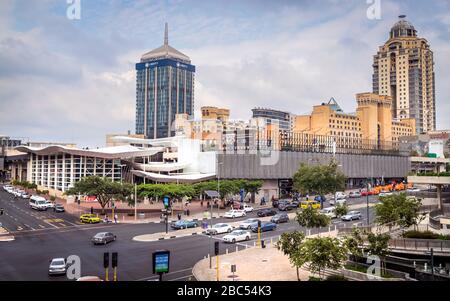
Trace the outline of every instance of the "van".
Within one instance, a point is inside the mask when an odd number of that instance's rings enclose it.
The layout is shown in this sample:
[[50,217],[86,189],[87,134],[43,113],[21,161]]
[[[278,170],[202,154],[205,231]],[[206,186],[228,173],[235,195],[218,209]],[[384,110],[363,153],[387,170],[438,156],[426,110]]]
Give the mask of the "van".
[[321,210],[320,211],[321,214],[325,215],[330,218],[333,219],[333,218],[337,218],[337,216],[335,212],[335,207],[327,207],[329,208],[325,208]]
[[48,206],[48,202],[45,198],[38,196],[34,195],[30,197],[30,199],[29,204],[32,209],[39,210],[47,210]]

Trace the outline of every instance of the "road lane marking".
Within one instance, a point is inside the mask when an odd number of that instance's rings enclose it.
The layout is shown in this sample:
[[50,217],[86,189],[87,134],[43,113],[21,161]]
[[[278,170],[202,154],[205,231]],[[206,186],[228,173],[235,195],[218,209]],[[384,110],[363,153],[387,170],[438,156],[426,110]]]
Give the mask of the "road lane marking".
[[58,223],[58,225],[60,225],[61,227],[65,227],[68,226],[62,223]]
[[39,224],[38,226],[42,228],[45,228],[45,226]]

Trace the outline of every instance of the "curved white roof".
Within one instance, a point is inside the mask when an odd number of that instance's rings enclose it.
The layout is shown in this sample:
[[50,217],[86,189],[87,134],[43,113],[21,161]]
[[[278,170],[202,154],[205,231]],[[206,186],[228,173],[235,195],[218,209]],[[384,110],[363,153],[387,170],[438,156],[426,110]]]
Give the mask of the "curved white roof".
[[162,182],[189,183],[195,183],[197,182],[215,178],[215,173],[209,173],[201,174],[203,173],[182,174],[178,174],[168,175],[149,172],[145,172],[137,170],[132,170],[131,172],[136,175],[148,178],[154,181]]
[[64,153],[74,155],[103,158],[108,159],[118,159],[135,157],[144,156],[150,156],[165,150],[159,147],[145,149],[132,146],[128,145],[109,147],[94,149],[82,149],[69,147],[58,145],[50,145],[52,146],[40,147],[19,146],[15,148],[18,151],[28,153],[33,153],[39,155],[52,155],[60,153]]
[[138,168],[139,170],[153,172],[151,171],[158,172],[169,172],[183,169],[189,166],[191,163],[184,162],[166,163],[155,162],[151,162],[147,164],[136,163],[134,164],[135,168]]

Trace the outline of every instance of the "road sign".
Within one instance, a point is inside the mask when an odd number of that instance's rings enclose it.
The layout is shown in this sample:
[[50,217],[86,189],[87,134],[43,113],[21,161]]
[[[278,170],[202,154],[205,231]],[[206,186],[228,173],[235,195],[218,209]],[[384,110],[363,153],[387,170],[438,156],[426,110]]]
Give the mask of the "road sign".
[[167,273],[169,272],[170,264],[170,251],[166,250],[160,250],[162,251],[157,251],[153,253],[152,258],[153,256],[153,273],[156,274],[160,274]]
[[231,265],[231,272],[234,273],[236,272],[236,265]]
[[164,196],[163,201],[164,206],[167,210],[170,206],[170,198],[168,196]]

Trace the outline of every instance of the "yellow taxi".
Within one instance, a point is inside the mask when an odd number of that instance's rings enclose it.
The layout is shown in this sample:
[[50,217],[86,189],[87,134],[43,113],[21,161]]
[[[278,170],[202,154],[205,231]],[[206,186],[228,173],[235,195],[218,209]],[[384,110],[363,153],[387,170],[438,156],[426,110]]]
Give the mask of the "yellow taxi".
[[300,207],[301,209],[305,209],[309,207],[312,207],[314,209],[320,209],[321,207],[320,203],[316,201],[312,201],[313,200],[309,201],[303,201],[300,203]]
[[100,223],[101,221],[101,219],[95,215],[93,214],[84,214],[80,216],[80,222],[85,223]]

